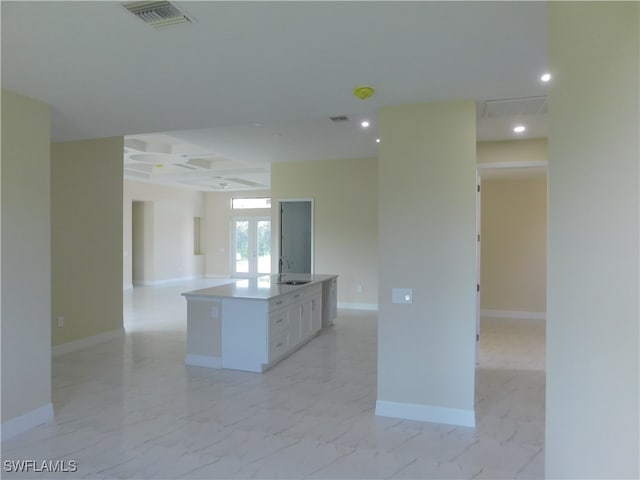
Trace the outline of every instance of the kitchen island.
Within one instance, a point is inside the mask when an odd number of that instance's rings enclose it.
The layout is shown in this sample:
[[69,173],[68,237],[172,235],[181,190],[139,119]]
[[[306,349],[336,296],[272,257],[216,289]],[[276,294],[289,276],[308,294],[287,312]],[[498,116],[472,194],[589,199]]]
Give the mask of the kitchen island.
[[187,301],[187,345],[186,364],[214,368],[225,368],[255,372],[263,372],[308,342],[323,328],[331,325],[337,314],[337,275],[303,274],[274,274],[248,279],[239,279],[232,283],[183,293]]

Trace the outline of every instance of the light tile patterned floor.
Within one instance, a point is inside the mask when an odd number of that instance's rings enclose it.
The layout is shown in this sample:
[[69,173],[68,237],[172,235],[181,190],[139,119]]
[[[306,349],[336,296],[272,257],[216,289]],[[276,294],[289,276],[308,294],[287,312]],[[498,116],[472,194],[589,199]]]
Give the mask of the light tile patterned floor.
[[[141,287],[125,293],[126,337],[53,360],[53,395],[55,423],[40,426],[2,444],[2,459],[77,460],[79,468],[75,474],[3,474],[3,478],[334,478],[542,478],[544,471],[544,371],[540,369],[507,369],[512,363],[502,354],[481,351],[482,362],[476,373],[476,429],[375,417],[374,410],[376,395],[376,315],[370,312],[341,311],[337,323],[264,375],[184,366],[186,302],[177,293],[215,283],[208,279],[158,288]],[[483,331],[483,347],[500,348],[501,331]],[[541,346],[529,349],[529,356],[544,350],[544,337]]]

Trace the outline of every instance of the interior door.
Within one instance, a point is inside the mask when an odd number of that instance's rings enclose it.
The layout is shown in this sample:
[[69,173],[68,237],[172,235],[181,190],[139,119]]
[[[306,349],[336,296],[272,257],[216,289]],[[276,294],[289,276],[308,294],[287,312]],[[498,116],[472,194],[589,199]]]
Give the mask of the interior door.
[[306,200],[294,201],[280,201],[280,246],[279,273],[312,273],[312,200]]

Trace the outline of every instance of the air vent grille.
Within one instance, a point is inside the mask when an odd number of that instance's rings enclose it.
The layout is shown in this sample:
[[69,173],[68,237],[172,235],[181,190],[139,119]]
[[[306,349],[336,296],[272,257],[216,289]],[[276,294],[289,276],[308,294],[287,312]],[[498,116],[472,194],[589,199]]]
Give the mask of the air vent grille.
[[535,96],[533,97],[528,97],[492,100],[485,101],[481,108],[480,116],[483,118],[496,118],[508,116],[547,114],[547,96]]
[[167,1],[140,1],[136,2],[127,2],[122,4],[125,8],[142,20],[146,23],[154,27],[160,27],[180,23],[191,22],[191,19],[189,18],[174,5]]
[[190,170],[197,170],[197,168],[186,164],[184,164],[179,163],[174,165],[177,167],[178,167]]
[[343,115],[339,116],[331,116],[329,117],[332,122],[345,122],[349,121],[349,119],[346,115]]
[[237,178],[227,178],[225,179],[234,183],[240,184],[248,186],[253,187],[261,186],[261,184],[251,181],[243,179]]

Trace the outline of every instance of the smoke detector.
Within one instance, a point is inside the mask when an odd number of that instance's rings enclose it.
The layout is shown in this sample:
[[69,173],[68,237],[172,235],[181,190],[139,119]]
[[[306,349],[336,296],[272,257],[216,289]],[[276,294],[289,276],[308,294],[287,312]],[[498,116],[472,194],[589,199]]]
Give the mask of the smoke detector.
[[122,6],[146,23],[154,27],[160,27],[174,24],[191,22],[192,20],[174,5],[167,1],[137,1],[122,3]]

